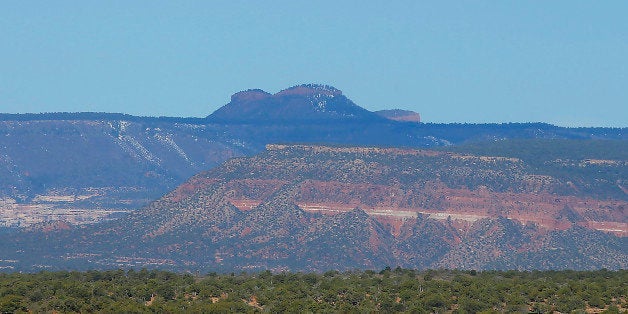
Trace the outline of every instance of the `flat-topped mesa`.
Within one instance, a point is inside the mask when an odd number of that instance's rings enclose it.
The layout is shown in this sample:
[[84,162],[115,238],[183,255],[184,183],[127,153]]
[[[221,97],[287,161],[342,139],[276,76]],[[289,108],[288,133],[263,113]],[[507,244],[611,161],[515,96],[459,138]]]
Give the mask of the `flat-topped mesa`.
[[[459,161],[474,162],[479,164],[506,163],[513,165],[517,164],[520,165],[523,161],[517,158],[493,156],[481,156],[464,154],[445,151],[406,148],[384,147],[337,146],[309,144],[266,144],[264,149],[268,152],[313,154],[322,153],[335,153],[358,154],[368,155],[375,154],[389,157],[407,155],[429,157],[434,157],[441,156],[453,161]],[[529,179],[543,180],[543,176],[531,176],[526,177]]]
[[344,122],[383,122],[385,119],[357,105],[343,95],[341,91],[328,85],[304,84],[283,90],[273,95],[259,89],[252,89],[236,93],[231,97],[231,101],[207,117],[211,120],[223,122],[227,121],[253,123],[281,123],[326,122],[333,121],[337,123]]
[[309,96],[322,95],[334,97],[337,96],[342,95],[342,91],[328,85],[316,84],[301,84],[303,85],[294,86],[276,93],[275,96],[299,95],[300,96]]
[[231,102],[244,102],[261,100],[265,98],[270,97],[273,95],[269,93],[260,89],[248,89],[250,90],[241,91],[236,93],[231,96]]
[[323,153],[327,153],[331,152],[336,153],[344,153],[375,154],[388,155],[392,154],[399,155],[434,156],[449,155],[454,155],[453,153],[447,152],[406,148],[378,147],[341,146],[310,145],[298,144],[267,144],[265,147],[266,151],[271,152],[292,151],[296,152]]

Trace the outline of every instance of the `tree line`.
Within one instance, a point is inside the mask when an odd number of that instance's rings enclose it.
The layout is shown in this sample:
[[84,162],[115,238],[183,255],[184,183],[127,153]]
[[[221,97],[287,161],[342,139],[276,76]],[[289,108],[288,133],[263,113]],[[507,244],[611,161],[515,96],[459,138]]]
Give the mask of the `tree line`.
[[420,271],[388,267],[381,271],[361,271],[313,273],[267,272],[252,273],[206,274],[175,273],[157,270],[119,270],[72,272],[64,271],[52,272],[0,274],[0,313],[52,312],[69,313],[210,313],[214,312],[273,313],[289,312],[294,313],[376,313],[549,313],[555,311],[563,313],[590,311],[609,313],[619,313],[626,310],[628,271],[536,271],[530,272],[508,271],[484,271],[432,270]]

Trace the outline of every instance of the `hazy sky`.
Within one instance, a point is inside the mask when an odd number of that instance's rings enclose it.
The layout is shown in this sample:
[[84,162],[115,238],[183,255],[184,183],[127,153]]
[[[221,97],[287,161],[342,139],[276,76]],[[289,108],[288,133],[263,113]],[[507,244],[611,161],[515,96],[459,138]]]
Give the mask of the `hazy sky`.
[[156,116],[205,116],[228,102],[231,94],[244,89],[260,88],[272,93],[302,83],[323,83],[335,86],[356,103],[370,110],[401,108],[420,112],[424,122],[545,122],[569,126],[628,126],[628,1],[278,1],[47,1],[2,0],[0,6],[0,113],[94,111]]

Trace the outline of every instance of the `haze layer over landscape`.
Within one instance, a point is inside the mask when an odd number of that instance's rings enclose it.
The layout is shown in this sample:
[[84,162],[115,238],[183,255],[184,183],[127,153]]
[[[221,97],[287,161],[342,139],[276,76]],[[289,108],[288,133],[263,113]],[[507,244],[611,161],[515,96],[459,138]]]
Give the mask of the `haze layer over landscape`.
[[78,2],[74,1],[3,1],[0,5],[0,37],[5,44],[0,54],[0,112],[12,113],[65,112],[116,112],[142,116],[205,116],[226,103],[230,95],[243,89],[258,88],[275,93],[287,87],[309,82],[330,84],[339,87],[357,103],[371,111],[398,108],[419,112],[425,122],[545,122],[563,126],[628,126],[628,64],[624,61],[628,51],[628,3],[621,1],[590,2],[586,1],[516,2],[367,1],[295,1],[229,1],[225,2],[189,1]]

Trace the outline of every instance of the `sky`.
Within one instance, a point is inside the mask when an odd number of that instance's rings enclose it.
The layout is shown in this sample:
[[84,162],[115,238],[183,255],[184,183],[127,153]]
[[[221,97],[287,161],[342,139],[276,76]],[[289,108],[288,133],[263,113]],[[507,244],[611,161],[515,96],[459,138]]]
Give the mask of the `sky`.
[[0,113],[69,112],[116,112],[146,116],[204,117],[228,102],[232,94],[242,90],[258,88],[274,93],[294,85],[316,83],[332,85],[357,104],[369,110],[400,108],[420,112],[423,122],[450,123],[545,122],[563,126],[595,126],[628,127],[628,1],[445,1],[298,1],[191,1],[116,1],[56,1],[2,0],[0,8]]

